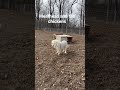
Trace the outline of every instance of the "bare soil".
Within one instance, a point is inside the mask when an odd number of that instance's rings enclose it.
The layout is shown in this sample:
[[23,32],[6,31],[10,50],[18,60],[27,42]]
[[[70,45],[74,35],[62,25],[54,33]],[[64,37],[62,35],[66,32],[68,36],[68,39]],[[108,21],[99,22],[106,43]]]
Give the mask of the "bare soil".
[[69,33],[69,34],[73,36],[73,43],[71,43],[67,54],[62,54],[59,56],[54,53],[56,53],[55,49],[51,46],[51,40],[53,40],[53,34],[59,32],[51,32],[40,30],[35,30],[36,39],[35,40],[35,80],[36,90],[85,90],[85,81],[84,83],[85,77],[84,78],[85,72],[85,37],[81,35]]
[[120,88],[120,24],[107,23],[107,24],[103,21],[102,20],[100,21],[96,19],[86,19],[87,23],[91,26],[90,32],[90,36],[89,40],[86,41],[86,49],[85,47],[86,55],[85,53],[86,59],[85,57],[86,61],[86,90],[119,90]]
[[0,29],[0,90],[34,90],[34,69],[35,68],[34,65],[35,60],[34,57],[34,31],[32,35],[32,30],[34,30],[34,27],[31,25],[34,25],[34,20],[32,23],[32,16],[31,14],[27,14],[8,10],[0,9],[0,24],[2,24],[2,26]]

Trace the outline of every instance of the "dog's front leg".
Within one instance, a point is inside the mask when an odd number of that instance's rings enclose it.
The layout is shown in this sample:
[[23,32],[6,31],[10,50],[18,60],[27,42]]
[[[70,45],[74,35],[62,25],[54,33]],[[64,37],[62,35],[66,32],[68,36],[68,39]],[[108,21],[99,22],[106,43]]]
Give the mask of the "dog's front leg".
[[67,53],[66,49],[65,51],[65,55]]
[[60,53],[57,54],[60,55]]
[[64,51],[65,55],[67,53],[67,49],[65,47]]
[[56,49],[56,54],[58,54],[58,49]]
[[65,52],[64,48],[62,52],[64,53]]
[[60,52],[58,50],[57,54],[60,55]]
[[58,54],[58,52],[55,53]]
[[57,50],[56,54],[60,55],[60,51],[57,47],[56,52]]
[[60,55],[61,51],[62,50],[58,48],[57,52],[58,50],[58,55]]

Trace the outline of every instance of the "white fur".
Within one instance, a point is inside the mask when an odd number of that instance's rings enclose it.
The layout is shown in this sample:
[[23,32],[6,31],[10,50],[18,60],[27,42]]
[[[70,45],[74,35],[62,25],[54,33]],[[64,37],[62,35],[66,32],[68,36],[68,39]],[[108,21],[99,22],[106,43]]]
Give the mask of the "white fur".
[[55,48],[57,52],[56,52],[59,56],[61,52],[67,53],[68,44],[67,41],[63,40],[65,41],[61,41],[61,42],[55,39],[56,40],[52,40],[51,45]]

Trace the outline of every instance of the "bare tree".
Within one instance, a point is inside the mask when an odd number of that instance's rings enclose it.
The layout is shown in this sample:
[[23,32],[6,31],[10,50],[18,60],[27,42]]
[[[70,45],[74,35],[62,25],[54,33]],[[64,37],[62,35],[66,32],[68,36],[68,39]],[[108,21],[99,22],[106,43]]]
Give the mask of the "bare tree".
[[[49,9],[50,18],[51,20],[51,16],[52,16],[54,12],[55,6],[56,1],[54,0],[48,0],[48,7],[49,5],[48,9]],[[53,27],[53,24],[52,23],[48,25],[50,26],[48,27],[54,28]],[[51,32],[51,29],[49,28],[50,30]]]
[[116,23],[117,17],[117,5],[118,1],[116,0],[114,0],[114,23]]
[[79,18],[79,24],[80,22],[79,26],[80,24],[79,29],[79,35],[81,30],[82,30],[82,32],[85,27],[85,0],[82,0],[82,1],[77,4],[79,4],[78,8]]
[[[109,22],[109,17],[111,14],[109,13],[112,13],[113,22],[116,23],[117,19],[118,9],[119,4],[119,0],[108,0],[106,1],[107,9],[106,22]],[[112,8],[111,10],[109,9]]]
[[[67,0],[55,0],[57,8],[58,8],[59,14],[59,19],[62,20],[61,15],[65,14],[64,13],[64,10],[65,4]],[[62,24],[60,22],[59,28],[61,29],[62,25],[61,27]]]
[[36,15],[36,26],[38,30],[39,28],[39,17],[40,11],[42,7],[43,1],[41,0],[36,0],[35,3],[36,7],[35,5],[35,9],[36,13],[35,11]]
[[108,0],[106,1],[107,9],[107,14],[106,21],[107,23],[109,18],[109,14],[110,4],[110,0]]
[[36,0],[35,4],[36,6],[36,10],[37,18],[39,21],[39,16],[40,12],[43,2],[42,0]]
[[[68,6],[66,7],[67,11],[66,9],[67,13],[67,23],[66,28],[66,32],[67,34],[67,30],[69,27],[70,19],[69,15],[72,14],[72,9],[73,5],[77,3],[78,1],[79,0],[74,0],[71,2],[68,0],[67,2]],[[74,24],[75,24],[75,23],[74,22]]]
[[48,0],[49,11],[50,15],[53,15],[55,6],[56,1],[54,0]]
[[[67,0],[56,0],[56,5],[58,9],[59,13],[59,17],[61,21],[62,19],[60,16],[66,13],[68,17],[67,18],[66,31],[67,34],[67,29],[69,26],[70,17],[69,16],[72,12],[72,8],[75,3],[77,3],[78,0],[71,0],[73,1]],[[59,26],[61,30],[62,25],[61,27],[61,22]]]
[[55,0],[56,4],[56,5],[58,8],[59,12],[59,16],[63,14],[65,12],[63,11],[64,9],[65,2],[68,0]]

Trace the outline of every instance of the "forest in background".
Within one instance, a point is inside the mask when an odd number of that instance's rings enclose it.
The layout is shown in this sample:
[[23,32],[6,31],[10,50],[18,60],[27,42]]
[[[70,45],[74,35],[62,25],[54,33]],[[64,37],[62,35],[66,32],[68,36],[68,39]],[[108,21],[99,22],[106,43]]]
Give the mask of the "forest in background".
[[35,7],[34,9],[34,2],[36,1],[32,0],[0,0],[0,9],[4,9],[13,10],[20,12],[33,12],[34,13],[35,9],[34,11]]
[[[55,30],[62,32],[66,32],[64,33],[70,32],[81,33],[81,31],[84,32],[85,22],[85,0],[58,0],[35,0],[35,5],[36,21],[36,30],[42,29],[46,29],[50,31],[57,31]],[[66,23],[48,23],[48,20],[52,18],[42,18],[38,17],[41,15],[51,15],[49,16],[56,15],[60,16],[63,15],[67,15],[67,18],[62,18],[60,17],[57,19],[62,20],[66,20]],[[69,15],[73,14],[75,15],[75,19],[71,19],[69,16]]]
[[119,8],[120,4],[120,1],[118,0],[86,0],[86,6],[85,4],[86,8],[86,11],[85,9],[86,13],[86,18],[91,17],[96,17],[96,19],[100,20],[104,20],[106,23],[113,22],[111,23],[116,23],[120,22],[120,6]]

